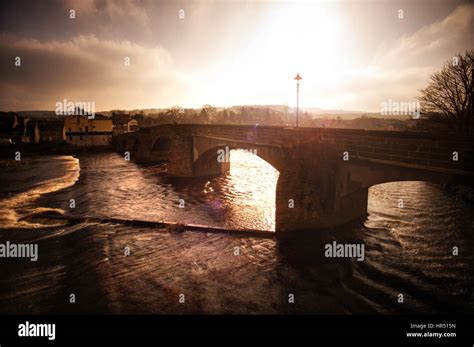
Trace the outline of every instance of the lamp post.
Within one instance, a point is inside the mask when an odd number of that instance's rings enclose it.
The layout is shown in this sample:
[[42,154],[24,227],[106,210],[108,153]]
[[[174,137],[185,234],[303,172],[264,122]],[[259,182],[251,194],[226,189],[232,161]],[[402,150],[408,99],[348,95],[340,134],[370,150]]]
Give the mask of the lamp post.
[[296,126],[298,129],[299,125],[299,119],[298,115],[299,103],[299,89],[300,81],[302,80],[302,76],[301,78],[298,72],[296,76],[294,79],[295,81],[296,79],[297,93],[297,99],[296,116]]

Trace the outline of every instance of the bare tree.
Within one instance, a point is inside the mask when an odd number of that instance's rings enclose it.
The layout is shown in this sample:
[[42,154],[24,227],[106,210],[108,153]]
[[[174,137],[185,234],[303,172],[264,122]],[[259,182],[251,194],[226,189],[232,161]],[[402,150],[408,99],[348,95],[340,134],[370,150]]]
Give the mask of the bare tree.
[[164,112],[165,117],[170,120],[173,124],[177,124],[183,120],[184,118],[184,110],[182,107],[175,105],[168,109]]
[[217,112],[216,108],[208,104],[206,104],[202,106],[202,111],[203,109],[204,113],[208,118],[210,124],[214,122],[216,113]]
[[474,60],[474,50],[468,50],[463,54],[459,54],[450,61],[446,62],[442,70],[436,73],[430,77],[430,82],[427,88],[421,90],[421,96],[417,97],[421,105],[422,114],[429,119],[445,123],[456,131],[463,135],[468,136],[474,134],[474,121],[473,108],[474,99],[473,95],[474,77],[474,72],[473,68]]

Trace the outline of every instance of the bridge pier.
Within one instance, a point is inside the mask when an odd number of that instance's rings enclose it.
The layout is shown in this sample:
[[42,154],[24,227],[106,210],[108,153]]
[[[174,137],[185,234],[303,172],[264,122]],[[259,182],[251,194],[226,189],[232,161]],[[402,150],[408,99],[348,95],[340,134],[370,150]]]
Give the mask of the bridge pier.
[[[353,191],[347,191],[343,181],[346,177],[342,158],[325,146],[321,146],[317,151],[311,146],[300,146],[292,152],[293,156],[281,171],[277,185],[276,198],[276,232],[283,237],[290,236],[299,230],[317,230],[331,228],[357,221],[362,221],[367,218],[368,188],[363,186],[352,187]],[[308,151],[311,151],[312,160],[308,160]]]
[[230,162],[219,162],[216,160],[211,160],[207,162],[211,165],[207,165],[206,162],[202,161],[195,163],[194,168],[194,176],[218,176],[229,172],[230,168]]
[[193,145],[192,137],[188,136],[176,136],[173,140],[173,144],[168,156],[168,165],[167,170],[169,175],[179,177],[194,177]]

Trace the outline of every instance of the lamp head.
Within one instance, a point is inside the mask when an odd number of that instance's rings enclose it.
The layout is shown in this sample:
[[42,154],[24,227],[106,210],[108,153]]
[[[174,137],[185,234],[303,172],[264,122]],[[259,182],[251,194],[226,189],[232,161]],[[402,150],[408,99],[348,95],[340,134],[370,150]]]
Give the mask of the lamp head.
[[301,79],[302,81],[302,78],[299,74],[298,72],[296,76],[296,77],[293,79],[297,81],[296,82],[299,86]]

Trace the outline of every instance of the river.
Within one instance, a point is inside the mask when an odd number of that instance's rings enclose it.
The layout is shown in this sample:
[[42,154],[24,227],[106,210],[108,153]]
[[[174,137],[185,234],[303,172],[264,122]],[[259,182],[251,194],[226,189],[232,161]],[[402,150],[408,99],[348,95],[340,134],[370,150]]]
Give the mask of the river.
[[[272,236],[275,230],[275,188],[279,173],[257,156],[244,151],[231,151],[231,171],[228,175],[214,178],[171,178],[166,175],[166,165],[139,166],[115,153],[87,153],[76,156],[41,156],[24,159],[19,167],[0,168],[0,243],[38,243],[38,261],[21,258],[0,258],[0,313],[190,313],[230,314],[241,313],[421,313],[474,311],[474,268],[473,205],[437,185],[425,182],[393,182],[370,187],[367,219],[364,223],[333,230],[315,232],[318,240],[306,240],[301,244],[282,244],[274,238],[152,228],[110,223],[82,223],[71,225],[64,220],[47,216],[98,217],[174,222],[240,229],[245,228],[265,230]],[[365,244],[365,260],[324,258],[324,243],[333,240],[344,242],[352,241]],[[453,246],[460,251],[453,256]]]

